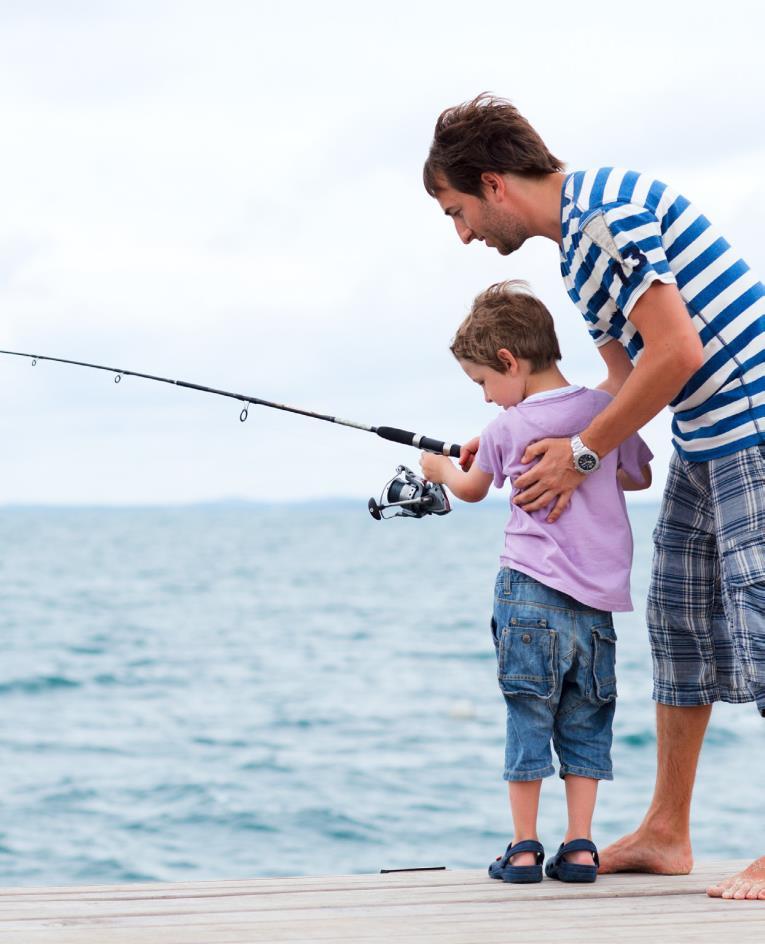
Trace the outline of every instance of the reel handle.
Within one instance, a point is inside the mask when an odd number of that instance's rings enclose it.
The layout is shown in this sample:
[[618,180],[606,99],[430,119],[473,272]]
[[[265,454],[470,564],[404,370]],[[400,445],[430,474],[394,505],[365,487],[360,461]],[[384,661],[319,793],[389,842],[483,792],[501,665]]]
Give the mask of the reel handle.
[[396,428],[383,426],[375,429],[376,434],[384,439],[438,454],[447,455],[459,459],[461,448],[460,444],[451,444],[405,430]]

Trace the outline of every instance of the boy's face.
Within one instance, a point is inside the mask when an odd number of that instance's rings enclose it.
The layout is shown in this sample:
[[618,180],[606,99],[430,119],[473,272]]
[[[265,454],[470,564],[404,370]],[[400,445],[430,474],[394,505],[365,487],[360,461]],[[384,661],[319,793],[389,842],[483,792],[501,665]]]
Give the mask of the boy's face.
[[524,399],[528,369],[524,362],[518,360],[508,351],[503,349],[498,352],[499,359],[508,366],[505,372],[468,360],[459,358],[458,362],[468,377],[482,388],[485,401],[489,403],[493,402],[505,409],[516,405]]

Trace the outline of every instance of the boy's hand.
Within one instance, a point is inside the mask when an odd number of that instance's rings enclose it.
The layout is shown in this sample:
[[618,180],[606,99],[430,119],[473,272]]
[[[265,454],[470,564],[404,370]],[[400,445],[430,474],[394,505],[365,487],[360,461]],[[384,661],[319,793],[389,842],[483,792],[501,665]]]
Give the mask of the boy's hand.
[[459,465],[465,473],[471,468],[479,447],[480,437],[474,437],[461,447],[459,461]]
[[436,484],[444,484],[448,475],[450,470],[454,468],[449,458],[444,456],[426,452],[422,452],[420,459],[420,466],[426,479]]
[[451,461],[448,457],[431,453],[423,452],[420,459],[420,464],[424,477],[434,484],[445,485],[454,496],[464,501],[475,502],[482,500],[487,494],[493,481],[493,475],[484,471],[476,464],[472,464],[471,469],[467,472],[460,471]]

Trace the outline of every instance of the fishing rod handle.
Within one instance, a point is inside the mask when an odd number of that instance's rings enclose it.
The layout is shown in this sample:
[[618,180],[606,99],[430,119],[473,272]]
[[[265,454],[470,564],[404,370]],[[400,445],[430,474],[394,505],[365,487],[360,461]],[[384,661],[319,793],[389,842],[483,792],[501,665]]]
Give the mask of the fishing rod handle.
[[377,435],[387,440],[411,446],[427,451],[450,456],[459,459],[461,448],[460,444],[451,444],[405,430],[396,428],[383,426],[375,428]]

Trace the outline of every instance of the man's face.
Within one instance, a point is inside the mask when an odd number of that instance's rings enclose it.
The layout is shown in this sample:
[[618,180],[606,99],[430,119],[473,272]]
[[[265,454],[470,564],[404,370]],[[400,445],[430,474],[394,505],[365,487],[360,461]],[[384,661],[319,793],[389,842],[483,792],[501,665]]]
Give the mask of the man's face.
[[508,255],[518,249],[529,237],[529,233],[521,218],[512,209],[506,191],[501,202],[491,198],[493,194],[487,193],[487,199],[481,198],[456,190],[447,183],[445,178],[441,178],[436,198],[442,209],[453,221],[458,235],[463,243],[468,244],[475,239],[484,242],[487,247],[494,248],[502,255]]

